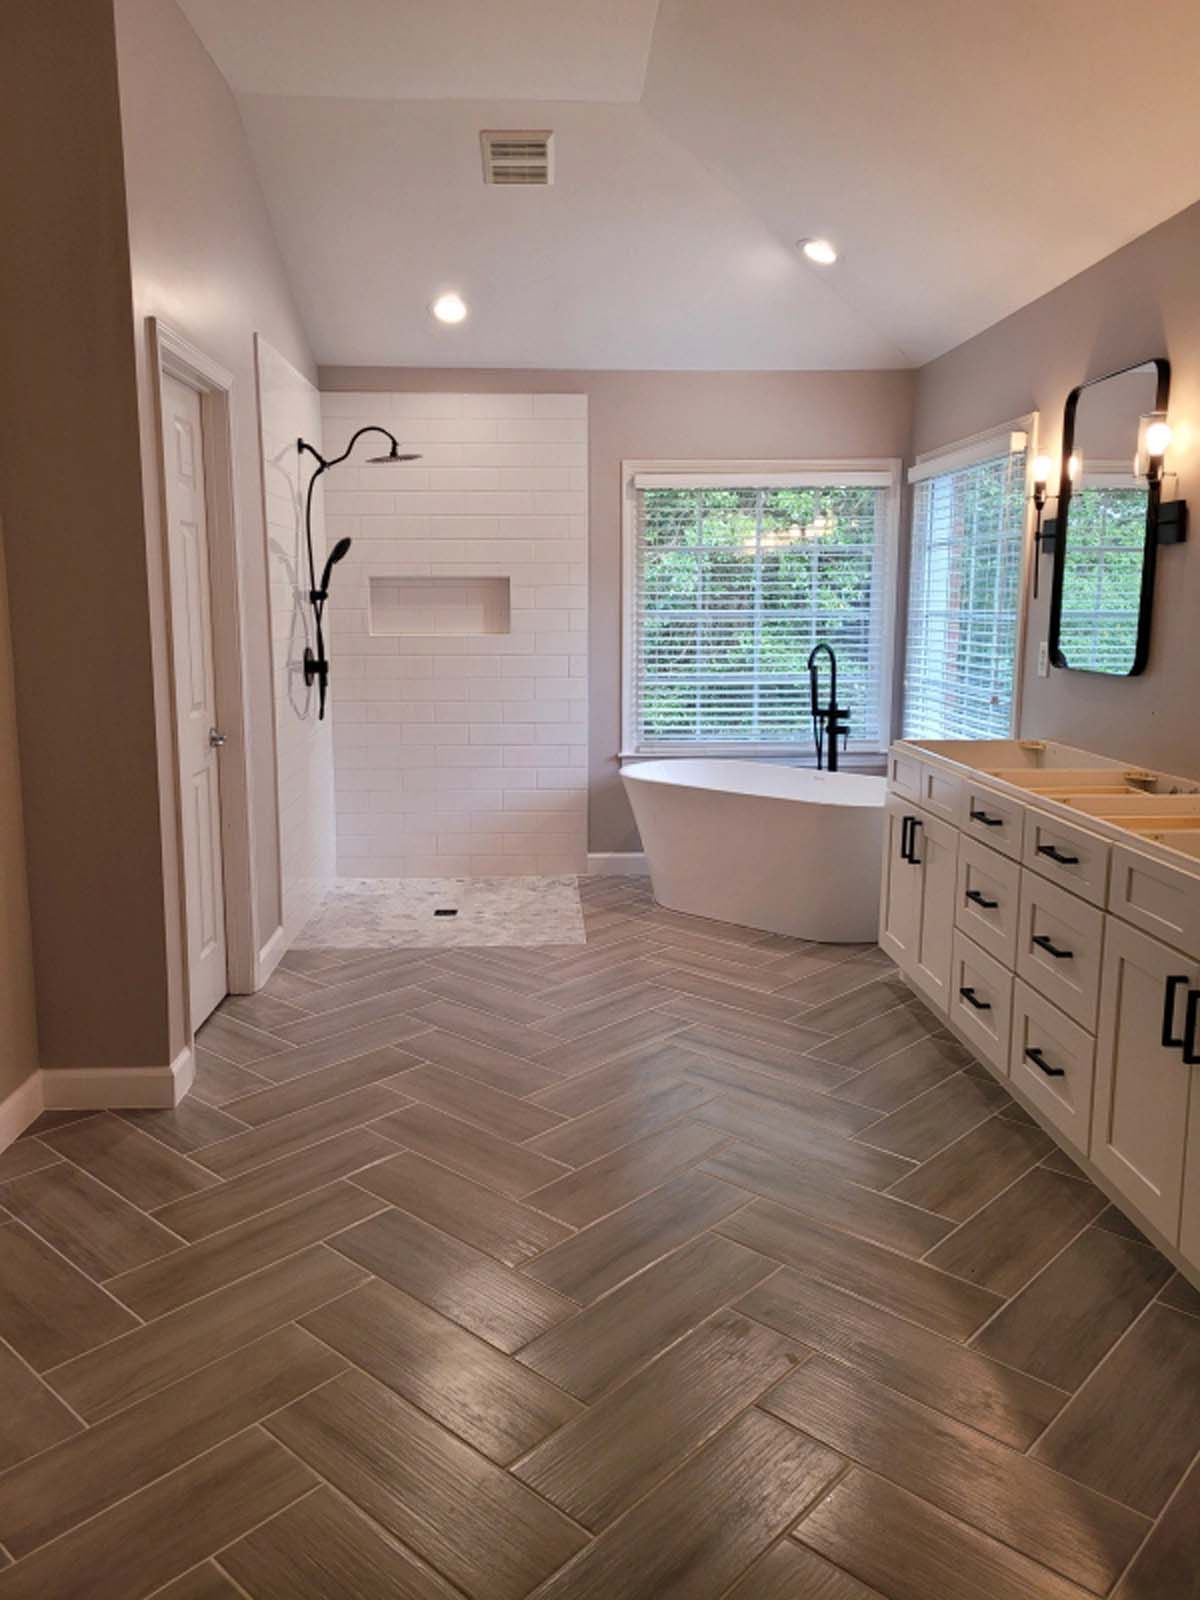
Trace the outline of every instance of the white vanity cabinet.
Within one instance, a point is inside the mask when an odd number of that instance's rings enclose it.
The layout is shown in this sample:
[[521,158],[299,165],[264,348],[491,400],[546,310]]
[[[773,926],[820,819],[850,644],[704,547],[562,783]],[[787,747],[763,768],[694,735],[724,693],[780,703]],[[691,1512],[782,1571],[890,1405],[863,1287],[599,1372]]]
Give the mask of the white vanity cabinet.
[[981,1061],[1007,1080],[1021,1102],[1194,1278],[1200,1276],[1200,781],[1174,778],[1059,745],[1037,741],[901,741],[890,752],[880,942],[913,987]]

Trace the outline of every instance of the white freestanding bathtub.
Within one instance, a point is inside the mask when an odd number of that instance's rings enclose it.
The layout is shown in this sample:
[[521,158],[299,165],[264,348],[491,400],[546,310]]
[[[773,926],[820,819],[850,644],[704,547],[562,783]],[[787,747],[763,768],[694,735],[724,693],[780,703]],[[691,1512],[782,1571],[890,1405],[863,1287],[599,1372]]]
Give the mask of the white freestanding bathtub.
[[669,759],[627,765],[621,772],[648,859],[656,900],[670,909],[805,939],[829,942],[874,941],[878,928],[885,779],[728,759]]

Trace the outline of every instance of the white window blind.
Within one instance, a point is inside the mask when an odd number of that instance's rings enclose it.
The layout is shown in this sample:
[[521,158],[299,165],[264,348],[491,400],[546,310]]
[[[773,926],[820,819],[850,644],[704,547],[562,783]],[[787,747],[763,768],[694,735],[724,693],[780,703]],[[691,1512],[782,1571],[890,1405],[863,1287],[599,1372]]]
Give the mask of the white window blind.
[[890,656],[891,574],[889,530],[892,475],[885,472],[847,472],[838,480],[807,473],[784,478],[764,472],[757,482],[743,474],[645,474],[634,477],[635,517],[627,615],[633,636],[628,658],[632,676],[627,743],[640,753],[692,746],[741,749],[810,746],[812,736],[806,658],[821,639],[837,652],[839,701],[851,709],[849,749],[878,750],[887,742],[884,688]]
[[1015,434],[1008,449],[989,458],[920,477],[914,486],[903,714],[904,736],[928,738],[1007,738],[1011,733],[1026,498],[1025,435]]

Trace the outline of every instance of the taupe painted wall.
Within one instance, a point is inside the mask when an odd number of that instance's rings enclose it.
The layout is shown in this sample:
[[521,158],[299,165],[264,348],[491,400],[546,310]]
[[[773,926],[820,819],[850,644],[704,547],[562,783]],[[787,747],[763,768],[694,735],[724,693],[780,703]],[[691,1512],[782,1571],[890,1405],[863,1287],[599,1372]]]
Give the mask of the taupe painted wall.
[[620,782],[616,753],[620,744],[621,460],[632,458],[754,458],[890,457],[908,454],[913,372],[687,373],[322,367],[320,381],[322,391],[582,392],[588,395],[590,424],[590,612],[591,616],[589,842],[591,851],[625,851],[639,848],[637,832]]
[[0,541],[0,1103],[36,1070],[38,1063],[32,942],[28,899],[15,706],[3,545]]
[[1191,498],[1193,532],[1189,544],[1160,553],[1150,658],[1146,674],[1130,680],[1054,670],[1046,680],[1036,677],[1036,652],[1048,629],[1050,560],[1043,561],[1041,595],[1031,614],[1027,642],[1022,734],[1056,739],[1190,776],[1200,776],[1200,411],[1200,206],[1193,206],[999,324],[923,368],[917,378],[913,449],[924,452],[1036,408],[1041,414],[1041,441],[1057,458],[1065,396],[1078,383],[1162,354],[1172,363],[1171,415],[1178,439],[1167,464],[1179,470],[1178,494]]

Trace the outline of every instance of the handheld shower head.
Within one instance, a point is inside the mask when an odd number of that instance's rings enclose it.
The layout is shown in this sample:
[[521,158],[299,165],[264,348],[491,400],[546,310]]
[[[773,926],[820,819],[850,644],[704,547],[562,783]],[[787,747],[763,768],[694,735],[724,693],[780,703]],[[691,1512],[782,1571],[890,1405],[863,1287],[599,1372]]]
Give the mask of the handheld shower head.
[[332,568],[346,556],[350,550],[352,541],[349,537],[343,537],[336,542],[327,558],[322,575],[320,586],[320,591],[327,591]]

